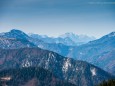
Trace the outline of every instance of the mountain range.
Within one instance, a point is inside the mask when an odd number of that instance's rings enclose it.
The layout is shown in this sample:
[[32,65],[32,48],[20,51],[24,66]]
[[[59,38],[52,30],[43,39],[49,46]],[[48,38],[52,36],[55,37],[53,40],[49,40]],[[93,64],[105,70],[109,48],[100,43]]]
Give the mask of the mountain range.
[[[48,36],[40,36],[41,37],[39,40],[38,38],[39,35],[32,35],[32,34],[28,36],[28,35],[23,32],[19,30],[14,29],[9,32],[3,33],[0,34],[0,38],[2,39],[0,42],[1,46],[0,47],[4,49],[12,49],[28,47],[37,47],[48,50],[53,51],[60,54],[60,55],[76,59],[77,60],[81,60],[86,61],[95,65],[113,74],[115,74],[115,53],[114,55],[115,51],[115,32],[110,33],[104,36],[99,39],[97,39],[93,41],[88,42],[88,43],[77,46],[68,46],[61,43],[46,43],[42,38],[46,38],[48,42],[49,38],[47,39],[47,37]],[[64,38],[71,34],[67,34],[60,37]],[[13,41],[13,45],[11,40],[15,40],[14,39],[19,41]],[[10,39],[10,42],[6,42],[9,41]],[[9,46],[11,47],[8,47]]]
[[31,47],[36,47],[36,45],[35,45],[29,41],[27,40],[20,39],[12,38],[1,38],[0,36],[0,48],[7,49],[13,49],[18,48]]
[[[56,43],[55,39],[57,40],[57,38],[50,38],[52,37],[42,36],[38,37],[39,35],[34,34],[30,34],[28,35],[25,33],[19,30],[14,29],[8,32],[0,33],[0,69],[1,71],[7,69],[17,68],[34,67],[41,67],[45,69],[49,70],[60,80],[69,82],[78,86],[93,86],[99,83],[104,80],[108,80],[109,79],[114,78],[111,74],[115,75],[115,32],[113,32],[104,36],[99,39],[98,39],[91,41],[78,45],[79,44],[72,45],[72,43],[71,41],[67,40],[69,42],[64,43],[63,41],[68,36],[72,35],[69,39],[73,40],[75,36],[69,33],[65,35],[61,35],[60,38],[63,39],[60,42],[60,43]],[[54,40],[52,42],[49,41],[52,39]]]
[[[77,46],[68,46],[60,44],[51,44],[51,45],[49,44],[41,46],[38,46],[41,48],[53,51],[58,53],[64,56],[70,57],[75,59],[77,60],[81,60],[86,61],[100,67],[105,70],[113,74],[115,74],[115,32],[112,32],[104,36],[99,39],[97,39],[93,41],[88,42],[88,43]],[[65,39],[65,36],[64,37]]]
[[84,44],[97,38],[94,37],[90,37],[86,35],[77,35],[74,33],[67,33],[63,34],[58,37],[54,38],[55,37],[49,37],[46,35],[41,35],[30,33],[32,34],[27,34],[31,37],[34,38],[39,39],[47,43],[51,43],[62,44],[69,46],[78,46],[82,44]]
[[109,72],[113,74],[115,74],[115,32],[113,32],[111,33],[106,35],[102,37],[101,38],[94,41],[92,41],[86,44],[76,47],[72,48],[72,49],[68,55],[66,55],[76,59],[81,60],[83,60],[89,62],[98,66]]
[[[30,43],[29,46],[30,47],[38,47],[44,49],[45,49],[56,52],[64,56],[66,56],[68,53],[70,46],[67,46],[63,44],[59,43],[60,44],[52,43],[47,43],[37,38],[33,38],[29,36],[25,33],[19,30],[13,29],[10,31],[5,33],[5,32],[0,34],[0,38],[2,39],[6,39],[7,37],[8,41],[10,39],[14,39],[21,40],[19,41],[21,42],[19,47],[19,43],[18,45],[17,42],[13,42],[15,47],[12,46],[12,42],[9,42],[9,45],[6,40],[5,42],[0,41],[0,44],[5,46],[1,46],[1,48],[6,49],[13,49],[28,47],[27,42],[26,44],[22,43],[21,39],[22,40],[27,41]],[[25,45],[23,46],[20,45]],[[11,47],[6,47],[9,46]]]
[[77,61],[71,58],[64,57],[56,53],[51,51],[45,50],[38,48],[23,48],[21,49],[1,49],[0,52],[0,68],[1,72],[3,70],[9,69],[9,70],[13,68],[13,69],[17,68],[34,67],[41,67],[50,71],[55,75],[58,79],[70,82],[78,86],[93,86],[97,84],[98,84],[104,80],[113,79],[115,78],[110,74],[95,66],[84,61]]

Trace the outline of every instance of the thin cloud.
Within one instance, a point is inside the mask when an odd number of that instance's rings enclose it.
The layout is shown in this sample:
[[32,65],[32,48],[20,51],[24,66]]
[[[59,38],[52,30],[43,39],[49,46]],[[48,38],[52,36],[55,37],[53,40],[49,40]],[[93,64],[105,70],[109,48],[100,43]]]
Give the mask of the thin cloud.
[[115,2],[88,2],[88,4],[92,4],[103,5],[115,5]]

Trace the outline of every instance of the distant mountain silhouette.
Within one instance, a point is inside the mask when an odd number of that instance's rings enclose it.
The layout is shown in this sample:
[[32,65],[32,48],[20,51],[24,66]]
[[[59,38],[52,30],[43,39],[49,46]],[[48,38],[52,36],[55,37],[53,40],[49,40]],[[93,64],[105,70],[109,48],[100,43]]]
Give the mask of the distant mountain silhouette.
[[53,43],[60,44],[60,43],[68,46],[75,46],[79,45],[84,44],[95,39],[94,37],[89,37],[85,35],[77,35],[73,33],[66,33],[62,35],[60,35],[60,36],[55,38],[53,37],[49,37],[45,35],[41,36],[43,35],[33,34],[32,33],[28,35],[30,36],[30,37],[38,39],[43,41],[47,43],[51,43],[55,44]]

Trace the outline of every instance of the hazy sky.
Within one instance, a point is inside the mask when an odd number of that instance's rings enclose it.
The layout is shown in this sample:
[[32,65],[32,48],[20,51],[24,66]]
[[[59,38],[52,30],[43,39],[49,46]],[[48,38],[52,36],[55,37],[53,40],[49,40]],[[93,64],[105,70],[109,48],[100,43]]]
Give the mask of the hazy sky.
[[77,34],[86,34],[90,36],[100,37],[115,30],[115,0],[0,0],[0,32],[8,31],[14,28],[16,28],[26,32],[27,33],[31,32],[41,34],[45,34],[51,36],[55,36],[68,32],[73,32]]

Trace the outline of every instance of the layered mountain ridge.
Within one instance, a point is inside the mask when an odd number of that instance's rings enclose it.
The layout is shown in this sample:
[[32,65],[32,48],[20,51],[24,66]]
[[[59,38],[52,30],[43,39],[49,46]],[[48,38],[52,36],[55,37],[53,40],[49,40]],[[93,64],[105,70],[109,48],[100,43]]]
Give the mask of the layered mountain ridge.
[[91,37],[84,35],[77,35],[74,33],[66,33],[59,36],[55,38],[53,37],[49,37],[45,35],[40,35],[31,33],[31,34],[28,35],[33,38],[39,39],[47,43],[52,43],[61,44],[59,43],[69,46],[77,46],[83,44],[84,44],[90,41],[95,40],[95,37]]
[[66,58],[56,53],[50,51],[39,49],[41,48],[23,48],[21,49],[0,49],[0,70],[2,70],[14,68],[37,67],[41,67],[49,70],[61,80],[67,81],[72,83],[78,86],[93,86],[101,82],[101,81],[110,79],[114,78],[113,76],[99,68],[88,63],[83,61],[77,61],[73,59],[69,58]]
[[[29,36],[23,32],[19,30],[14,29],[9,32],[3,33],[0,34],[0,48],[5,49],[16,49],[28,47],[40,47],[40,48],[48,50],[53,51],[60,54],[60,55],[69,57],[73,58],[77,60],[81,60],[89,62],[109,72],[113,74],[115,74],[115,53],[114,55],[115,51],[115,32],[113,32],[102,37],[102,38],[92,41],[89,42],[85,44],[78,46],[68,46],[63,44],[57,43],[47,43],[42,40],[39,39],[34,37]],[[48,36],[44,36],[41,38],[45,38]]]
[[114,37],[115,32],[111,32],[113,33],[110,33],[102,37],[101,38],[94,41],[92,41],[86,44],[76,47],[75,47],[71,50],[69,55],[68,56],[72,57],[79,60],[83,60],[89,62],[98,66],[102,68],[107,71],[108,70],[113,74],[115,74],[115,63],[114,65],[115,61],[115,35]]

